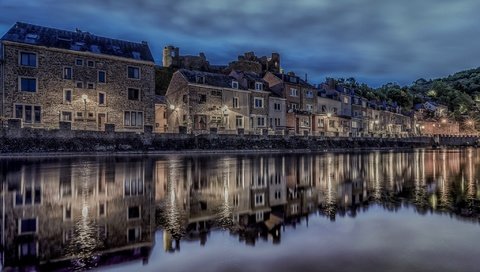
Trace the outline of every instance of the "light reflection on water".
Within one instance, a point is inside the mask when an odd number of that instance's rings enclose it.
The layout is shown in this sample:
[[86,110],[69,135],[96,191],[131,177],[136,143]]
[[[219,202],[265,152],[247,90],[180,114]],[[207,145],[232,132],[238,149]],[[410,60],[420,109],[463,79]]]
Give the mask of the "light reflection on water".
[[[446,258],[434,250],[443,248],[444,254],[455,255],[448,250],[468,250],[469,254],[480,253],[479,247],[471,249],[471,244],[480,242],[478,235],[467,237],[478,231],[480,212],[480,189],[478,185],[480,158],[480,149],[478,149],[403,152],[334,153],[322,154],[181,156],[149,157],[107,157],[47,159],[13,159],[0,161],[3,206],[2,267],[47,270],[81,270],[97,268],[129,271],[133,269],[180,271],[195,269],[199,271],[250,270],[316,270],[310,266],[320,260],[325,261],[321,268],[350,271],[356,268],[399,270],[411,268],[412,263],[425,269],[435,267],[425,258],[435,258],[437,268],[467,269],[478,264],[473,260],[460,262]],[[408,250],[392,247],[414,238]],[[373,258],[379,254],[388,254],[382,259]],[[345,266],[345,260],[357,266]],[[368,261],[359,261],[358,254]],[[406,256],[415,261],[405,262]],[[274,259],[268,254],[278,254]]]

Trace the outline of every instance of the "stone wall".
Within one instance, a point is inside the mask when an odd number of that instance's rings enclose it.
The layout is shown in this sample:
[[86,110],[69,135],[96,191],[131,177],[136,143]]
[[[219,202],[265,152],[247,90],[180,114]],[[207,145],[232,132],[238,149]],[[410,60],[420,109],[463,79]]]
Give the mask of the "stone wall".
[[[119,130],[143,130],[143,127],[124,127],[124,111],[133,111],[144,112],[144,125],[154,125],[154,102],[155,82],[154,63],[82,52],[57,49],[48,49],[41,47],[9,43],[4,46],[5,50],[5,118],[15,118],[15,105],[33,105],[41,107],[41,121],[26,125],[33,127],[48,128],[57,128],[63,111],[71,113],[72,128],[77,129],[102,129],[104,123],[114,123]],[[19,76],[33,77],[37,79],[37,88],[36,92],[19,91]],[[37,67],[26,67],[19,65],[19,52],[28,52],[35,53],[37,57]],[[140,73],[140,80],[128,79],[127,74],[127,66],[139,67]],[[138,101],[128,100],[128,88],[135,88],[140,90],[140,96]],[[63,73],[65,67],[72,68],[72,79],[64,79]],[[106,83],[101,83],[98,79],[98,72],[103,70],[106,74]],[[64,90],[72,90],[71,101],[65,101]],[[105,97],[105,105],[99,105],[99,93],[103,93]],[[77,60],[82,61],[82,65],[77,65]],[[92,66],[86,65],[92,62]]]
[[173,134],[169,133],[159,134],[152,133],[152,126],[143,133],[127,132],[96,131],[87,131],[69,130],[66,126],[63,130],[57,129],[51,130],[27,128],[20,128],[0,129],[0,153],[24,153],[47,152],[115,152],[130,151],[135,152],[193,150],[279,150],[308,149],[314,151],[322,151],[326,149],[349,148],[397,148],[428,147],[441,145],[454,146],[477,145],[479,137],[435,137],[383,138],[360,138],[269,135],[237,135],[215,134],[194,135],[188,134]]

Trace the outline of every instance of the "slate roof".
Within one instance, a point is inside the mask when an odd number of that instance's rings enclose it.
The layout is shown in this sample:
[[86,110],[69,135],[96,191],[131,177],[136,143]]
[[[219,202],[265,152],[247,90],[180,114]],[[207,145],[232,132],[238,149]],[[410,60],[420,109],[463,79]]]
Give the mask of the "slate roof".
[[292,76],[287,74],[275,73],[271,73],[280,79],[284,81],[282,82],[293,84],[297,84],[307,88],[314,88],[314,86],[308,83],[304,80],[297,76]]
[[[225,88],[232,88],[232,81],[236,80],[234,77],[227,75],[222,74],[205,72],[201,71],[181,69],[178,71],[186,78],[189,83],[198,84],[202,84],[216,87]],[[197,82],[197,77],[203,77],[204,79],[203,83],[201,82]],[[244,89],[239,84],[239,89]]]
[[70,31],[17,22],[0,40],[35,45],[70,50],[74,51],[108,55],[130,59],[154,62],[154,60],[148,45],[146,42],[138,43],[108,38],[94,35],[88,32],[78,30],[74,31]]

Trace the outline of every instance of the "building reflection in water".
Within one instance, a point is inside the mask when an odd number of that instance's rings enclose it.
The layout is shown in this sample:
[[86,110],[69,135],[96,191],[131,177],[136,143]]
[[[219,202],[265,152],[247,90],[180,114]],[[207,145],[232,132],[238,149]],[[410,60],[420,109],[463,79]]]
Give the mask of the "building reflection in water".
[[147,262],[155,243],[155,232],[159,231],[163,250],[171,253],[181,251],[181,243],[197,243],[203,246],[208,244],[209,234],[214,230],[226,230],[243,244],[254,245],[260,240],[279,243],[284,229],[307,223],[309,216],[319,214],[333,221],[338,217],[354,217],[375,205],[394,212],[404,206],[412,206],[419,214],[448,213],[458,219],[478,222],[480,213],[478,180],[479,176],[480,149],[465,149],[406,152],[332,153],[313,155],[266,155],[105,158],[26,160],[5,160],[0,162],[2,183],[2,267],[36,267],[44,270],[85,269],[125,262]]

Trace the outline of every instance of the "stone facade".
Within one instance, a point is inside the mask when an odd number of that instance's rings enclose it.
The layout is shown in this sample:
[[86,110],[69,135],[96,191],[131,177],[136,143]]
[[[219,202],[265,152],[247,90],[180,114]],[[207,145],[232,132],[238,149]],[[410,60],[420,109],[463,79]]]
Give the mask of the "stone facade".
[[[154,125],[154,105],[155,77],[153,60],[147,60],[131,58],[78,50],[71,50],[67,48],[41,46],[43,41],[31,43],[12,41],[7,34],[1,41],[4,55],[4,72],[3,117],[8,118],[19,118],[23,120],[23,126],[47,128],[58,128],[60,121],[72,122],[72,129],[91,130],[103,130],[106,123],[115,124],[116,130],[129,131],[143,131],[143,125]],[[61,42],[73,43],[71,48],[82,43],[71,40],[77,36],[88,35],[89,39],[97,39],[104,42],[109,39],[82,33],[67,32],[70,36],[70,40]],[[100,50],[100,45],[94,45],[99,47],[91,50]],[[139,46],[147,46],[144,44],[135,44]],[[27,62],[23,63],[25,57]]]

